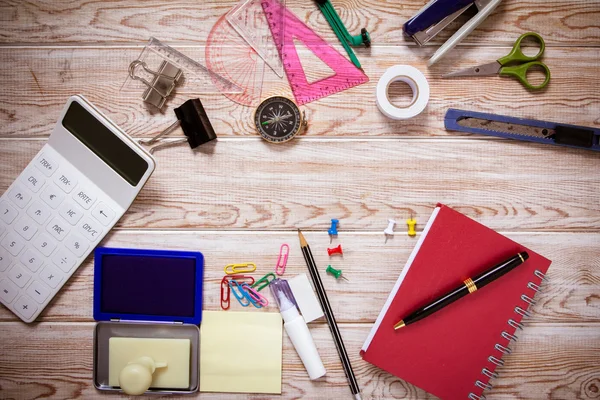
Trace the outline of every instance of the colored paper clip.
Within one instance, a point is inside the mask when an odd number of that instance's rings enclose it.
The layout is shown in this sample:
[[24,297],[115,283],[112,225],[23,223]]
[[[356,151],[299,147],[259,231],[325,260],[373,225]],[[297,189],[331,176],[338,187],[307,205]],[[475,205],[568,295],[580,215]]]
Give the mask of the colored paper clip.
[[227,275],[240,274],[254,272],[256,269],[256,264],[254,263],[242,263],[238,264],[229,264],[225,266],[224,271]]
[[250,301],[255,307],[259,308],[268,306],[269,303],[267,299],[255,290],[245,283],[241,284],[241,286],[243,290],[245,290]]
[[247,275],[225,275],[222,279],[228,283],[230,282],[228,281],[235,280],[241,283],[245,282],[251,285],[254,284],[255,280],[253,276]]
[[260,291],[269,285],[276,277],[274,273],[269,273],[262,277],[253,284],[251,286],[252,288],[256,288],[257,291]]
[[284,244],[280,247],[280,251],[275,270],[276,274],[280,276],[284,274],[287,263],[289,252],[289,246],[288,244]]
[[221,308],[224,310],[228,310],[230,307],[230,288],[229,283],[226,278],[227,277],[224,277],[221,282]]
[[[244,293],[247,293],[243,290],[238,282],[234,280],[232,280],[228,283],[229,287],[230,285],[231,291],[238,301],[243,307],[246,307],[250,305],[249,297]],[[235,287],[237,287],[238,294]],[[244,302],[245,299],[245,304]]]

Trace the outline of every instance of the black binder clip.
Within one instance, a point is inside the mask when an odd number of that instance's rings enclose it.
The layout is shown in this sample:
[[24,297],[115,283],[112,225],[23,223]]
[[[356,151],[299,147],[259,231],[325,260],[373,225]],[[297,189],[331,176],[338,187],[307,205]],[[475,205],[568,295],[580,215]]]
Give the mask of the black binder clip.
[[216,134],[204,109],[202,104],[199,99],[189,99],[180,106],[174,109],[177,119],[174,123],[153,138],[145,140],[140,140],[140,144],[151,145],[180,126],[186,137],[178,140],[161,143],[149,149],[150,154],[160,148],[169,146],[187,141],[192,149],[217,138]]
[[[157,71],[151,70],[144,61],[136,60],[131,63],[129,67],[129,74],[132,79],[141,81],[147,88],[142,95],[143,101],[161,109],[165,102],[167,97],[171,94],[182,74],[182,70],[171,63],[167,61],[162,61]],[[140,66],[145,72],[154,77],[150,82],[143,77],[136,74],[136,71]]]

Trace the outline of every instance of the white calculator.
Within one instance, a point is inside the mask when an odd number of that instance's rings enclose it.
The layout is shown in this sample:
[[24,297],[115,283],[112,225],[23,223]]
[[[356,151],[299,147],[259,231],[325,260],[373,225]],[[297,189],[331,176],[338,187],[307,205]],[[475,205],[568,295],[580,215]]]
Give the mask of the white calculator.
[[154,170],[155,164],[152,156],[98,110],[82,96],[73,96],[68,101],[47,143],[0,198],[0,302],[26,322],[33,322],[40,313],[99,242],[127,210]]

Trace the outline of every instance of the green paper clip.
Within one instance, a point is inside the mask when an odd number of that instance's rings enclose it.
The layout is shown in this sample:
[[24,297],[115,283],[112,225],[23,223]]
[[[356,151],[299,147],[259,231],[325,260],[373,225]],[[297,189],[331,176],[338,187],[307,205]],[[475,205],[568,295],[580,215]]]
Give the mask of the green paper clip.
[[326,272],[331,274],[332,275],[337,279],[341,278],[347,281],[349,281],[347,278],[342,275],[342,270],[337,270],[332,267],[330,266],[332,265],[328,265],[327,269],[326,267]]
[[256,288],[257,291],[260,291],[269,285],[276,277],[274,273],[268,273],[262,277],[255,282],[255,283],[251,285],[251,288]]

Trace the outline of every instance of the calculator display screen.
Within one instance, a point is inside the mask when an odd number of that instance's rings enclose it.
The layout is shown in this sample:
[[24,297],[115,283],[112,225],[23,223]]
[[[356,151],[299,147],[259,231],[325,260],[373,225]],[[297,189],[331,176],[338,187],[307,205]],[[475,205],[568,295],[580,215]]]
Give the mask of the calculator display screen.
[[130,314],[181,317],[194,317],[196,277],[196,259],[191,257],[146,256],[140,255],[106,255],[102,256],[101,296],[100,311],[104,313],[115,314]]
[[132,186],[136,186],[144,175],[148,168],[148,163],[126,144],[108,128],[93,115],[77,102],[73,101],[62,120],[62,125]]

